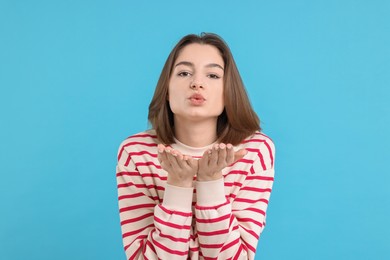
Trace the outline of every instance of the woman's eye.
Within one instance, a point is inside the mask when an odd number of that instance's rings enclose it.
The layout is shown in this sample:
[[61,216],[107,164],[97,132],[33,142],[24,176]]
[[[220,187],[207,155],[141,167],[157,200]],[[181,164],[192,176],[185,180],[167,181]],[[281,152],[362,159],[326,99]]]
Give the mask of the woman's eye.
[[214,79],[218,79],[221,77],[215,74],[209,74],[208,77]]
[[190,75],[190,73],[188,72],[184,72],[186,71],[178,73],[178,76],[183,77],[191,76]]

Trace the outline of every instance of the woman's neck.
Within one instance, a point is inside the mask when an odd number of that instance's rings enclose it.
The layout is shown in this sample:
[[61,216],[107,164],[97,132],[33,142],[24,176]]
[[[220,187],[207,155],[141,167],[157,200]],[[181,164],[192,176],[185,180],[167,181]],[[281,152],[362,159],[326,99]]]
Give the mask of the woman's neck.
[[217,140],[217,118],[211,119],[202,121],[192,122],[194,121],[181,120],[175,119],[175,136],[177,140],[186,145],[193,147],[203,147],[209,145],[213,143]]

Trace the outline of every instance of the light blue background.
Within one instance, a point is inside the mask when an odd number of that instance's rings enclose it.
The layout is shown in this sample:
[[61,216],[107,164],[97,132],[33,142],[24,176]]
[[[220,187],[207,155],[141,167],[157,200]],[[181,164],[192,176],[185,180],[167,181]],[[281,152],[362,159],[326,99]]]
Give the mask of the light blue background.
[[337,0],[317,1],[143,1],[34,1],[0,0],[0,174],[0,259],[8,260],[95,259],[125,259],[122,245],[116,197],[115,169],[117,148],[124,138],[147,128],[147,109],[164,62],[175,43],[187,33],[217,32],[229,43],[255,108],[262,120],[264,131],[274,139],[277,148],[276,179],[269,209],[266,228],[259,242],[257,259],[390,259],[390,176],[389,157],[390,108],[390,1]]

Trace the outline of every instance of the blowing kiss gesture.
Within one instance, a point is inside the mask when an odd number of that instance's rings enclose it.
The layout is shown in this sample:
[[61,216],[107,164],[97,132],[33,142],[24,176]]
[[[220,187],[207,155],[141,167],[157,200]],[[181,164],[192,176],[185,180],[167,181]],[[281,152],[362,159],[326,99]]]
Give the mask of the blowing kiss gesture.
[[226,167],[243,158],[247,153],[246,149],[241,149],[235,152],[231,144],[220,143],[213,145],[213,147],[206,151],[200,159],[196,159],[190,156],[181,154],[180,152],[168,146],[161,144],[158,145],[158,159],[163,169],[168,172],[168,176],[167,183],[174,186],[183,187],[193,187],[193,181],[195,176],[197,181],[213,181],[222,178],[222,170]]

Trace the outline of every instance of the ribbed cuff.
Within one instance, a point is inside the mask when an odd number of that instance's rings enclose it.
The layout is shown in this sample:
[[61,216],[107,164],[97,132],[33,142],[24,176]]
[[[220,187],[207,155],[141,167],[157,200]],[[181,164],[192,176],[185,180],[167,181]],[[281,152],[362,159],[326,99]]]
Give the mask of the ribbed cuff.
[[185,188],[166,184],[165,191],[162,204],[165,207],[170,210],[175,210],[187,212],[193,211],[192,210],[193,190],[195,189],[191,188]]
[[196,187],[197,205],[202,206],[215,206],[220,205],[226,202],[224,182],[224,181],[223,177],[219,179],[214,181],[196,182]]

